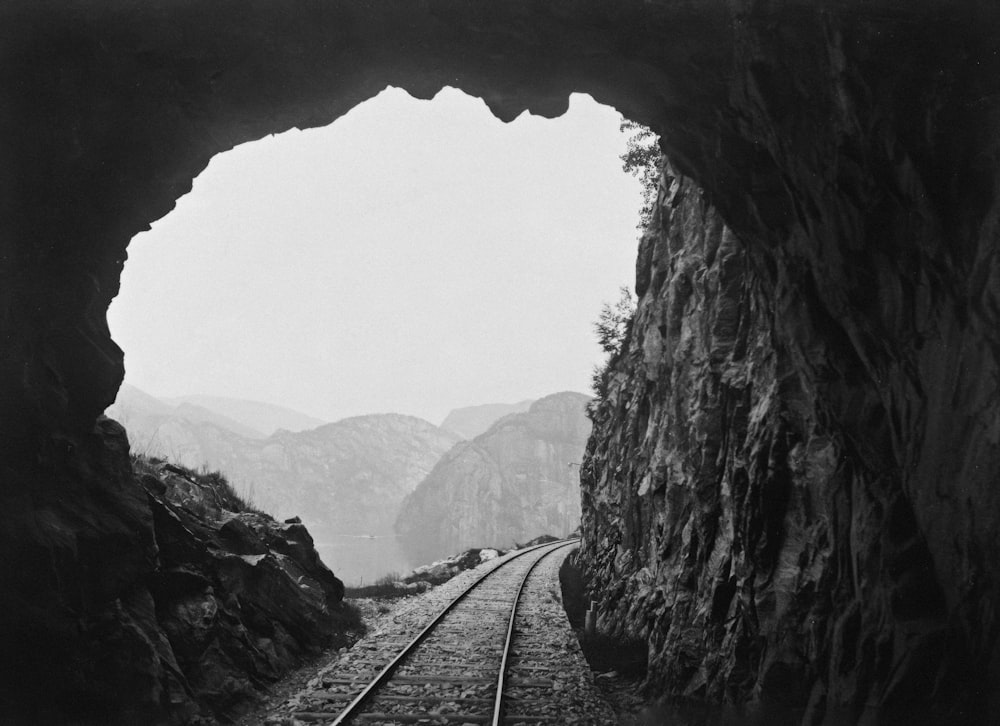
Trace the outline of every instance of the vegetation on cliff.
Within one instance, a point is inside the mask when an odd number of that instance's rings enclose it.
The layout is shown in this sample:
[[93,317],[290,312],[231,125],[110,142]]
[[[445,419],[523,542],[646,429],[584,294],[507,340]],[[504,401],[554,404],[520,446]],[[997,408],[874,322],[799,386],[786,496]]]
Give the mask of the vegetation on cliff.
[[[594,367],[590,384],[596,399],[588,405],[588,415],[593,419],[600,409],[600,403],[606,399],[611,376],[615,365],[630,334],[636,305],[635,299],[626,285],[619,289],[619,299],[613,303],[606,302],[602,307],[594,324],[594,328],[600,348],[607,356],[603,364]],[[624,120],[621,125],[621,131],[631,133],[626,143],[626,151],[621,156],[622,170],[639,178],[642,186],[642,204],[640,208],[638,228],[648,235],[651,231],[658,194],[658,187],[663,159],[658,137],[648,128],[632,121]]]
[[611,378],[616,363],[621,354],[630,332],[635,311],[635,301],[627,287],[621,286],[619,300],[613,305],[607,302],[603,305],[594,327],[598,342],[607,357],[603,364],[595,366],[592,375],[591,386],[596,398],[588,404],[587,411],[593,421],[600,408],[600,403],[606,399]]
[[621,156],[622,170],[638,178],[642,185],[642,201],[637,228],[643,232],[652,223],[657,197],[657,193],[660,171],[663,155],[660,149],[658,136],[649,128],[630,120],[622,120],[621,131],[630,133],[626,143],[626,152]]

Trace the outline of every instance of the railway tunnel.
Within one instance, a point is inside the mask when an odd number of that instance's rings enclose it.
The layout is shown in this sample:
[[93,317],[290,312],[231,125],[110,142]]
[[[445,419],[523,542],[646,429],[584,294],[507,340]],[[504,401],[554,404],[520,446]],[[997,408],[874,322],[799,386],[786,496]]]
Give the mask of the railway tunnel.
[[5,682],[23,695],[43,684],[55,700],[83,691],[122,713],[163,713],[155,683],[123,689],[121,679],[153,654],[111,655],[98,684],[73,670],[115,639],[96,644],[80,635],[83,622],[114,622],[123,600],[156,565],[151,516],[143,495],[129,488],[127,452],[95,422],[120,385],[124,366],[105,319],[132,236],[169,211],[214,154],[270,133],[326,124],[391,83],[426,98],[447,84],[483,98],[497,117],[561,114],[571,91],[585,92],[656,131],[671,165],[662,185],[659,233],[644,238],[636,270],[645,316],[619,366],[584,468],[584,546],[609,628],[649,639],[654,686],[666,692],[717,701],[789,698],[813,718],[892,723],[996,718],[998,558],[998,360],[997,190],[998,12],[987,2],[844,3],[819,9],[809,2],[465,2],[116,2],[84,4],[10,2],[0,12],[2,168],[2,493],[0,546]]

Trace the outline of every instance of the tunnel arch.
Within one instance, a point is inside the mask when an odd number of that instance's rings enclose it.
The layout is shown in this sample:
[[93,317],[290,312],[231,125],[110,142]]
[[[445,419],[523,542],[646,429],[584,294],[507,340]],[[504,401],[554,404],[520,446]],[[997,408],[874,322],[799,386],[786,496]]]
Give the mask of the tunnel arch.
[[[548,117],[565,112],[570,92],[581,90],[637,120],[654,126],[667,107],[707,108],[710,88],[719,99],[723,89],[712,72],[690,81],[663,71],[708,47],[719,65],[726,51],[726,25],[720,8],[652,10],[634,2],[610,11],[599,4],[588,5],[579,19],[573,5],[515,9],[461,2],[399,7],[393,3],[299,3],[295,14],[279,3],[261,2],[252,7],[221,4],[207,14],[198,6],[139,12],[108,7],[89,12],[47,8],[14,16],[9,26],[34,40],[30,45],[8,44],[8,77],[24,97],[18,107],[24,114],[13,134],[22,162],[11,215],[18,248],[45,249],[45,258],[27,262],[39,290],[50,290],[40,266],[58,258],[76,258],[97,282],[98,291],[74,289],[90,320],[72,320],[48,338],[76,337],[69,347],[36,341],[44,351],[21,351],[68,382],[58,397],[32,401],[23,413],[50,426],[61,420],[84,426],[108,401],[121,375],[120,353],[108,339],[98,312],[118,290],[116,280],[129,238],[169,211],[214,154],[275,132],[324,125],[392,84],[419,98],[431,98],[447,84],[483,99],[498,118],[509,121],[525,110]],[[74,384],[68,371],[83,364],[94,374],[89,386]],[[50,301],[35,299],[28,303],[56,318]],[[658,43],[642,42],[652,14]],[[43,200],[60,215],[38,214]],[[641,44],[653,58],[630,57]],[[39,381],[46,374],[32,366],[26,375]]]
[[[653,2],[428,0],[409,4],[262,0],[134,4],[105,1],[83,5],[13,2],[0,9],[0,124],[5,162],[0,173],[2,227],[0,393],[5,406],[1,433],[12,456],[10,492],[44,489],[38,463],[109,454],[104,442],[86,438],[122,380],[121,352],[110,337],[105,318],[132,235],[168,212],[215,153],[280,130],[326,124],[391,83],[425,99],[447,84],[483,98],[499,119],[510,119],[526,108],[539,115],[561,114],[570,91],[585,92],[660,133],[666,153],[722,214],[774,285],[775,326],[791,336],[820,336],[841,353],[814,377],[837,394],[830,414],[855,438],[859,458],[894,470],[929,549],[952,621],[987,663],[996,638],[1000,505],[993,474],[1000,466],[996,420],[1000,281],[994,238],[998,223],[998,13],[990,2],[841,4],[818,10],[810,2]],[[68,501],[97,501],[69,475],[58,480]],[[139,532],[146,517],[138,503],[118,519]],[[871,417],[851,402],[857,390],[879,404]],[[18,553],[24,545],[9,534],[2,549]]]
[[[480,100],[447,88],[428,103],[391,87],[326,127],[268,137],[216,156],[171,213],[131,240],[118,294],[108,310],[112,336],[125,351],[126,381],[148,391],[177,395],[198,389],[243,398],[278,401],[331,422],[350,416],[390,410],[440,422],[450,410],[476,400],[518,400],[550,390],[589,390],[592,367],[600,358],[593,343],[592,321],[604,302],[632,278],[639,180],[621,170],[626,140],[617,112],[584,96],[573,96],[567,114],[553,121],[524,113],[508,125],[497,120]],[[294,397],[312,373],[314,384]],[[262,350],[251,341],[270,340]]]

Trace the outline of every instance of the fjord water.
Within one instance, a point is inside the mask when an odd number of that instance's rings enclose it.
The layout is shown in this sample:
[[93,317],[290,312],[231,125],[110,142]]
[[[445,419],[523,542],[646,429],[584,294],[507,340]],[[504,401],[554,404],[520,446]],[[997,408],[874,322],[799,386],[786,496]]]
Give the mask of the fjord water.
[[374,583],[378,579],[387,575],[408,573],[415,565],[406,559],[403,548],[395,535],[366,536],[362,535],[333,535],[324,537],[323,541],[316,541],[315,546],[325,564],[348,586],[357,586]]

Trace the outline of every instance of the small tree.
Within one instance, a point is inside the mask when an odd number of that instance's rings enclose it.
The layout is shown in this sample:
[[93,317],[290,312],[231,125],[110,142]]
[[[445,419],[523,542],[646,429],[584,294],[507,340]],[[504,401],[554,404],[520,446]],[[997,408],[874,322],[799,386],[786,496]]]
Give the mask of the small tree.
[[594,418],[598,404],[606,398],[612,369],[616,360],[621,354],[631,330],[636,307],[636,303],[627,287],[621,286],[618,301],[614,304],[604,303],[594,327],[601,348],[608,354],[603,365],[595,366],[592,377],[592,387],[597,399],[588,406],[588,413]]
[[[596,397],[588,406],[588,415],[596,422],[601,402],[606,400],[611,377],[616,361],[621,355],[631,330],[636,308],[636,302],[628,288],[622,286],[617,303],[604,303],[594,327],[601,348],[607,355],[605,362],[594,367],[591,384]],[[621,132],[629,134],[626,144],[626,151],[621,157],[623,171],[639,178],[642,185],[642,204],[638,229],[643,230],[651,224],[657,199],[660,174],[663,159],[657,135],[650,129],[632,121],[623,120],[620,126]]]
[[620,125],[620,131],[631,133],[626,142],[626,152],[620,157],[623,163],[622,170],[639,178],[642,184],[642,206],[640,210],[640,222],[637,226],[641,230],[646,228],[652,221],[653,210],[656,202],[662,157],[657,136],[652,130],[633,121],[625,120]]
[[601,348],[607,353],[613,356],[619,353],[630,328],[631,322],[635,312],[635,302],[628,287],[621,286],[619,292],[619,299],[614,305],[605,302],[594,325]]

